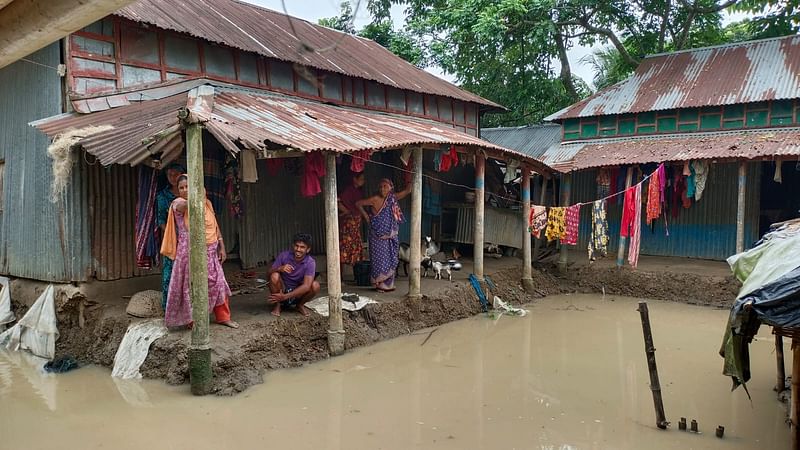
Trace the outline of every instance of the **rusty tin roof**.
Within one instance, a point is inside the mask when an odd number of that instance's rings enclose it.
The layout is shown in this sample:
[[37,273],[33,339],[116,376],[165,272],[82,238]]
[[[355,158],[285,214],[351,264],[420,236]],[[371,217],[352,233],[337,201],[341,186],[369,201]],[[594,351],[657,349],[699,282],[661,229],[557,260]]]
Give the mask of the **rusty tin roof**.
[[160,28],[185,33],[212,42],[226,45],[288,62],[375,81],[384,84],[421,93],[435,94],[487,106],[493,108],[503,108],[497,104],[460,88],[403,60],[372,40],[344,33],[275,11],[235,0],[187,0],[179,1],[157,0],[141,0],[116,12],[116,15],[132,21],[153,25]]
[[643,60],[631,77],[545,118],[549,121],[571,118],[621,114],[660,110],[744,103],[770,100],[800,98],[800,35],[788,36],[649,56]]
[[[112,129],[82,139],[78,144],[87,152],[97,157],[101,164],[140,164],[157,153],[173,156],[182,149],[181,130],[177,114],[179,109],[186,107],[195,115],[225,148],[234,153],[242,149],[264,151],[292,149],[302,151],[328,150],[342,152],[394,149],[412,145],[443,146],[451,145],[481,147],[491,154],[507,154],[522,160],[538,172],[552,172],[548,166],[519,152],[496,145],[437,122],[405,116],[330,105],[260,90],[237,87],[208,80],[190,80],[185,82],[182,91],[180,85],[171,85],[170,95],[155,99],[145,95],[142,101],[104,102],[105,110],[84,114],[64,114],[30,123],[51,137],[68,130],[101,125],[112,125]],[[128,93],[128,98],[135,98],[137,93]]]

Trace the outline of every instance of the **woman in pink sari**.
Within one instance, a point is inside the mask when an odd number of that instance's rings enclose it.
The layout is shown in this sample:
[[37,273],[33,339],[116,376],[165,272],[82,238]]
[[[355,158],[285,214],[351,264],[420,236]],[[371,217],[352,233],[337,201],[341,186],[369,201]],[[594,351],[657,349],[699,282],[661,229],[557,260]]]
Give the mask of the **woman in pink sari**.
[[[192,308],[189,290],[191,274],[189,268],[189,243],[188,212],[188,177],[182,174],[178,179],[179,197],[174,200],[170,206],[161,250],[162,254],[173,259],[174,263],[170,281],[165,316],[165,325],[171,327],[192,326]],[[234,328],[238,328],[238,324],[230,319],[229,299],[231,292],[221,265],[226,259],[225,246],[215,216],[213,208],[209,200],[205,198],[204,225],[204,234],[207,247],[208,282],[208,308],[214,313],[217,323]]]
[[[382,179],[379,184],[379,194],[356,202],[356,206],[364,218],[369,221],[370,227],[369,247],[370,257],[371,282],[379,292],[389,292],[395,289],[394,283],[398,261],[399,243],[399,224],[403,222],[403,216],[398,201],[406,197],[411,191],[410,184],[402,191],[395,194],[393,190],[394,186],[390,180]],[[364,207],[370,207],[372,212],[371,216],[365,211]]]

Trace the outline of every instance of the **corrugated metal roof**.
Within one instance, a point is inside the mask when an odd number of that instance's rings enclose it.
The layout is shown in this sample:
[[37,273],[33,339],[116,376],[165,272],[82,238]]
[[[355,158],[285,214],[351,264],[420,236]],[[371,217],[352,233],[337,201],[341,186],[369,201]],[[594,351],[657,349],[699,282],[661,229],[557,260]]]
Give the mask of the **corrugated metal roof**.
[[151,24],[163,29],[173,30],[213,42],[293,63],[375,81],[384,84],[421,93],[435,94],[493,107],[502,108],[495,103],[471,93],[414,66],[373,41],[344,33],[261,7],[233,0],[186,0],[180,1],[158,0],[142,0],[116,12],[118,16],[137,22]]
[[485,140],[509,149],[515,150],[533,158],[541,160],[547,149],[561,141],[562,134],[560,125],[554,124],[513,127],[481,128],[481,138]]
[[549,121],[571,118],[621,114],[647,111],[745,103],[769,100],[800,98],[800,35],[704,48],[651,56],[644,59],[631,77],[545,118]]
[[[523,158],[534,170],[549,172],[550,168],[524,154],[501,147],[433,121],[403,116],[329,105],[254,89],[238,88],[210,82],[189,91],[155,100],[148,100],[88,114],[68,114],[38,121],[31,124],[51,136],[69,129],[79,129],[92,125],[111,125],[113,129],[84,138],[79,143],[84,150],[97,157],[101,164],[139,164],[151,155],[163,151],[168,154],[182,147],[177,111],[186,106],[198,117],[205,120],[205,127],[228,151],[237,152],[241,147],[261,151],[289,148],[305,151],[329,150],[343,152],[390,149],[413,145],[451,145],[474,146]],[[193,81],[186,86],[195,86],[197,82]]]
[[800,128],[793,127],[744,131],[740,130],[727,132],[693,133],[614,139],[604,139],[599,141],[566,143],[551,148],[551,153],[545,155],[544,162],[557,170],[563,171],[580,170],[595,167],[704,159],[758,159],[770,157],[789,156],[795,157],[800,156]]

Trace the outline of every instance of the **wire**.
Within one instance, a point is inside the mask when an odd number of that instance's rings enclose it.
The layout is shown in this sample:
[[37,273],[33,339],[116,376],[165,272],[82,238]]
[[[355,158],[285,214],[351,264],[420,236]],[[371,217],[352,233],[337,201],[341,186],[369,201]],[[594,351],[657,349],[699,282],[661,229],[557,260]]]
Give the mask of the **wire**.
[[62,70],[64,70],[59,67],[56,67],[41,63],[25,58],[20,58],[20,61],[22,61],[35,65],[43,67],[54,70],[60,75]]

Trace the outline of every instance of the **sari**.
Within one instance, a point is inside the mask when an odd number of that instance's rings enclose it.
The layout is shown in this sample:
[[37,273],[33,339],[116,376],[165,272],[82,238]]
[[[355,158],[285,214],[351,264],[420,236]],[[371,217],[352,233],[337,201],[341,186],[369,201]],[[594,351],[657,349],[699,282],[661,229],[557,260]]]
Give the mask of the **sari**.
[[346,188],[338,198],[350,212],[339,217],[340,237],[340,263],[352,265],[362,260],[362,253],[363,249],[361,228],[362,218],[357,211],[356,202],[364,197],[362,190],[351,185]]
[[[169,327],[178,327],[187,325],[192,322],[192,307],[189,288],[191,275],[189,264],[189,238],[188,215],[177,211],[176,205],[187,200],[178,197],[170,206],[168,219],[161,251],[163,255],[174,259],[165,312],[165,325]],[[219,243],[217,239],[217,233],[218,227],[211,202],[206,198],[204,219],[205,225],[204,234],[207,248],[208,290],[208,309],[214,312],[217,322],[224,322],[230,319],[228,302],[231,292],[218,257]]]
[[371,261],[371,273],[370,278],[371,282],[377,289],[387,291],[394,290],[396,270],[398,264],[399,242],[399,225],[403,220],[402,212],[393,192],[389,192],[380,210],[371,217],[370,224],[370,231],[369,246]]

